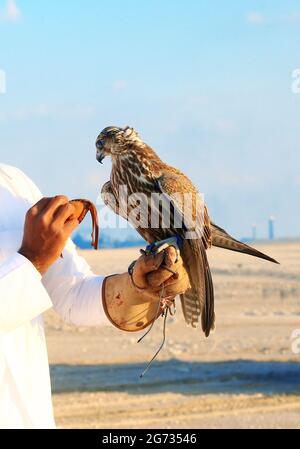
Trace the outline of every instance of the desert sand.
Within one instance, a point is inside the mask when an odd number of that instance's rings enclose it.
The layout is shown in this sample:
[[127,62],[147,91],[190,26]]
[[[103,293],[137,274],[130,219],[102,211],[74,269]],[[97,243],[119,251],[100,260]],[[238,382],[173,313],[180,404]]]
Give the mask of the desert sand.
[[[150,334],[141,343],[137,344],[138,334],[125,334],[110,326],[98,328],[78,328],[64,324],[54,312],[50,311],[45,317],[48,348],[50,361],[56,422],[59,428],[300,428],[300,352],[300,343],[293,332],[300,327],[300,242],[257,245],[259,249],[278,259],[282,265],[275,265],[252,257],[217,249],[209,250],[209,256],[215,287],[216,329],[207,340],[200,331],[187,327],[183,320],[179,300],[175,317],[169,319],[167,327],[167,344],[145,377],[140,380],[139,375],[157,348],[162,338],[162,320],[158,321]],[[86,258],[96,273],[109,274],[125,271],[130,261],[138,256],[138,248],[117,250],[81,251],[82,256]]]

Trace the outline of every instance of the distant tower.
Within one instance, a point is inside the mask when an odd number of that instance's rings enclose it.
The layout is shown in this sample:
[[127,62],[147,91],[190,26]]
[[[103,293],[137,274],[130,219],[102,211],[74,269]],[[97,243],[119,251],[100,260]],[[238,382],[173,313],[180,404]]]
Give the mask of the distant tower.
[[274,220],[275,220],[273,216],[270,216],[269,219],[269,240],[274,240]]
[[252,225],[252,240],[255,241],[257,237],[257,227],[255,223]]

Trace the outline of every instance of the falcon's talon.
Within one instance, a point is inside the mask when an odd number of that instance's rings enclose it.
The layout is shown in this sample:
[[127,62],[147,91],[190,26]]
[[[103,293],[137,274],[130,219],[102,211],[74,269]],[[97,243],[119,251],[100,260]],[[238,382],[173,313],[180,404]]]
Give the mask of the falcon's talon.
[[156,254],[161,252],[171,246],[175,248],[177,255],[177,262],[180,254],[180,246],[182,246],[182,242],[183,242],[182,238],[177,235],[160,241],[153,242],[152,244],[148,245],[147,246],[145,252],[148,254],[154,253]]
[[170,312],[171,310],[172,305],[175,306],[175,299],[162,298],[160,301],[160,306],[163,311],[166,311],[164,310],[169,309]]

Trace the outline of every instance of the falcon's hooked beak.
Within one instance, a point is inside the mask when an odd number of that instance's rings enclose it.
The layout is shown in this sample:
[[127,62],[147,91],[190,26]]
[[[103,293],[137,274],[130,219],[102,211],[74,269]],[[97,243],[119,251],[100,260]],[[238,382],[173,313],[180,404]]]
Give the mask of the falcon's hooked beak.
[[96,155],[96,159],[102,164],[105,157],[106,156],[104,148],[104,142],[102,140],[98,140],[96,143],[97,152]]

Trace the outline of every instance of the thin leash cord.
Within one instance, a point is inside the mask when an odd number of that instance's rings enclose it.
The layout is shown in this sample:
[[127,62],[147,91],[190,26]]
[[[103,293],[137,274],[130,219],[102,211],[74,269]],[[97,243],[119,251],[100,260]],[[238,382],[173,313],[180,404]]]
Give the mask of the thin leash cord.
[[169,309],[167,308],[166,308],[164,317],[163,330],[163,338],[162,342],[160,346],[144,370],[140,375],[140,378],[144,377],[144,376],[148,371],[151,366],[152,363],[158,355],[159,353],[162,349],[165,343],[166,337],[166,322]]
[[[171,316],[174,316],[176,312],[176,308],[174,304],[174,309],[173,313],[168,305],[164,311],[163,335],[163,338],[161,343],[158,349],[152,358],[149,362],[144,370],[140,375],[139,377],[142,378],[147,373],[151,366],[151,365],[160,352],[162,350],[166,340],[166,324],[168,313],[169,311]],[[155,315],[155,316],[151,324],[151,325],[147,331],[136,343],[140,343],[151,331],[153,327],[155,322],[160,314],[161,302],[163,298],[165,287],[163,283],[160,293],[160,295],[158,305]],[[170,272],[174,275],[178,274],[176,272],[165,265],[161,266]],[[145,254],[144,250],[140,250],[142,254]]]
[[149,334],[153,327],[157,319],[160,314],[161,301],[163,296],[164,290],[164,286],[163,284],[160,294],[159,300],[158,302],[158,306],[155,315],[150,327],[149,328],[146,332],[137,342],[138,343],[139,343]]
[[[155,315],[155,316],[149,328],[143,336],[138,339],[137,343],[140,343],[151,331],[154,325],[154,324],[158,317],[160,313],[161,300],[162,300],[164,292],[164,287],[165,289],[164,283],[160,292],[160,296],[157,309]],[[174,275],[178,274],[175,271],[164,265],[160,266],[162,267],[170,272]],[[175,315],[176,309],[175,305],[174,304],[174,312],[171,312],[171,309],[170,311],[170,315],[173,316]]]

